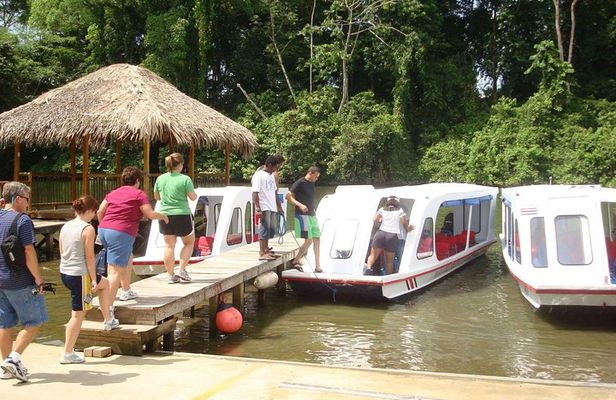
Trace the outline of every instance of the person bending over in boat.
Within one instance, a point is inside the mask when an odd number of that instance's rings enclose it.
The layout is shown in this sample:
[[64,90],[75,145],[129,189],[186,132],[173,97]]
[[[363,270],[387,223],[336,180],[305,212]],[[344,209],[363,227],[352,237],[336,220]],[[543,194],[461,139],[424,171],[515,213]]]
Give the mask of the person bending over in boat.
[[277,258],[269,247],[269,239],[275,236],[277,221],[277,212],[283,215],[282,205],[278,197],[278,190],[274,173],[281,169],[285,159],[279,155],[267,157],[264,167],[259,168],[254,174],[251,180],[252,186],[252,198],[255,210],[259,217],[259,226],[258,230],[260,251],[259,252],[259,260],[273,260]]
[[[160,202],[160,212],[168,216],[168,223],[159,223],[159,232],[164,235],[165,248],[164,253],[164,264],[169,277],[168,283],[188,282],[192,280],[185,269],[193,252],[195,238],[192,214],[188,203],[188,199],[195,201],[197,197],[192,180],[188,176],[181,174],[184,164],[184,159],[181,153],[173,153],[165,158],[165,164],[169,172],[158,177],[154,186],[154,198]],[[180,252],[180,261],[179,266],[175,268],[175,248],[178,236],[182,240],[183,246]]]
[[295,238],[301,237],[305,240],[301,246],[296,256],[292,261],[293,267],[302,271],[300,261],[306,254],[311,244],[313,245],[315,260],[315,265],[314,272],[319,273],[323,272],[320,266],[320,230],[315,211],[314,200],[315,182],[319,179],[320,171],[318,167],[312,166],[308,170],[305,176],[295,181],[287,193],[286,197],[287,201],[295,206]]
[[385,207],[378,210],[373,219],[375,223],[380,224],[378,230],[373,238],[371,251],[368,258],[366,275],[375,275],[374,266],[378,259],[381,253],[385,253],[386,269],[386,274],[393,274],[393,262],[394,256],[398,242],[398,236],[400,229],[400,224],[409,231],[413,229],[413,226],[409,224],[408,217],[400,207],[399,200],[396,196],[389,196],[386,201]]

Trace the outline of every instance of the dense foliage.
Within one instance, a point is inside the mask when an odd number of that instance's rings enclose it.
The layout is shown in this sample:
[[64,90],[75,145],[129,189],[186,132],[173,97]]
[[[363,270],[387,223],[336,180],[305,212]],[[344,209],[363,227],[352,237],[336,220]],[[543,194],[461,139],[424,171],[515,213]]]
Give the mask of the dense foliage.
[[[252,160],[231,159],[234,179],[247,178],[269,153],[282,153],[288,160],[281,177],[287,181],[300,177],[310,164],[322,167],[324,180],[337,183],[394,183],[436,181],[464,181],[507,186],[538,182],[616,184],[616,5],[615,1],[589,0],[578,2],[572,26],[571,0],[558,0],[562,20],[556,30],[554,2],[535,0],[227,0],[0,0],[0,111],[11,109],[50,89],[110,63],[125,62],[147,66],[185,92],[244,124],[257,135],[260,146]],[[68,169],[67,156],[58,149],[24,149],[22,169],[44,171]],[[221,171],[225,165],[219,151],[203,151],[197,157],[199,171]],[[114,169],[112,150],[93,156],[92,167],[102,172]],[[140,163],[139,152],[127,151],[123,163]],[[11,162],[0,164],[0,178],[11,176]],[[3,160],[11,160],[12,148],[0,150]]]

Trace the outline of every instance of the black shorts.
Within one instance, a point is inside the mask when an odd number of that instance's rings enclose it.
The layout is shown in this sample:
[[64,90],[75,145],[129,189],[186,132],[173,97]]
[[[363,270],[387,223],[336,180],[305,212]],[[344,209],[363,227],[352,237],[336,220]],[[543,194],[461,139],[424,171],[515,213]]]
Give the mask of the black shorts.
[[390,233],[383,231],[379,230],[375,235],[373,240],[372,247],[374,248],[383,249],[387,252],[395,252],[398,244],[398,235],[394,233]]
[[184,237],[189,235],[194,231],[193,220],[192,215],[168,215],[169,222],[167,225],[163,220],[159,220],[159,232],[164,235],[171,235],[179,237]]
[[[61,274],[61,279],[66,288],[70,290],[71,294],[71,303],[73,311],[86,311],[92,309],[91,303],[92,295],[90,279],[88,275],[76,276]],[[97,284],[101,282],[102,276],[97,274],[96,276]]]

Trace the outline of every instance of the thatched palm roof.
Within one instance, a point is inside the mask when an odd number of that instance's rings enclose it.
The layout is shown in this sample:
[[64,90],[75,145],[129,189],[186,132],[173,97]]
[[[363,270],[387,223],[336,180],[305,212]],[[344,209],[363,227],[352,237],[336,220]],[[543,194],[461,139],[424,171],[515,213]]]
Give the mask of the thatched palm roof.
[[95,148],[105,147],[113,139],[118,139],[125,143],[140,143],[148,137],[152,142],[168,143],[170,138],[178,145],[225,148],[228,143],[232,149],[247,157],[256,146],[256,137],[247,129],[209,107],[186,95],[152,72],[142,67],[125,64],[116,64],[101,69],[42,95],[28,103],[0,114],[0,145],[11,144],[16,140],[27,145],[38,146],[68,146],[73,138],[78,144],[84,135],[90,135],[90,145]]

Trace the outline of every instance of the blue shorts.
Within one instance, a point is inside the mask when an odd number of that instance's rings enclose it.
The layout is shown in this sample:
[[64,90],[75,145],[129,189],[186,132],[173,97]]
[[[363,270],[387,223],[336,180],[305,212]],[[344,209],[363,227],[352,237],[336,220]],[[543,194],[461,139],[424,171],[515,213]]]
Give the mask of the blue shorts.
[[132,254],[133,244],[135,240],[135,237],[123,232],[107,228],[98,228],[98,234],[102,244],[107,250],[107,265],[114,265],[118,267],[127,267],[129,262],[130,257]]
[[258,234],[260,240],[267,240],[274,237],[276,233],[278,225],[278,213],[273,211],[265,210],[261,213],[261,217],[259,221]]
[[25,327],[36,327],[48,321],[48,317],[45,304],[44,295],[33,295],[32,291],[36,288],[33,284],[20,289],[0,289],[0,329],[7,329],[15,327],[19,322]]
[[[71,303],[73,311],[87,311],[92,309],[91,300],[92,302],[92,297],[91,280],[89,275],[77,276],[67,275],[61,273],[61,279],[66,288],[70,289],[71,295]],[[101,275],[97,275],[97,283],[101,282]]]

